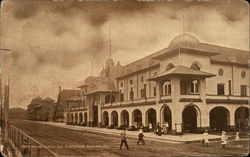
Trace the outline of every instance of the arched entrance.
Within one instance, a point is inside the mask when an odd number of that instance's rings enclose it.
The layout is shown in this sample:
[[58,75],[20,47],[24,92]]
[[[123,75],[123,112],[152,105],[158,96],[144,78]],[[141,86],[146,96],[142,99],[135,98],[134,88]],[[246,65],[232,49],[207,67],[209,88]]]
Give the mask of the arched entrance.
[[172,117],[170,108],[166,105],[164,105],[161,110],[161,125],[164,126],[164,124],[168,123],[168,131],[171,131],[172,129]]
[[83,117],[82,113],[79,113],[79,123],[82,124],[83,122]]
[[104,111],[103,114],[103,125],[106,127],[110,126],[109,125],[109,116],[107,111]]
[[121,112],[121,125],[125,127],[128,127],[129,125],[129,115],[128,111],[124,110]]
[[84,123],[87,123],[87,112],[85,112],[84,115]]
[[136,125],[143,123],[142,122],[142,114],[140,110],[139,109],[135,109],[132,113],[132,119],[133,117],[132,121],[133,119],[133,124]]
[[249,129],[249,109],[246,107],[238,107],[240,108],[236,109],[235,114],[235,126],[237,131],[248,131]]
[[229,125],[230,125],[230,115],[228,110],[224,107],[216,107],[212,109],[209,114],[210,124],[210,126],[211,130],[216,131],[223,131],[227,130]]
[[198,128],[200,125],[200,113],[198,107],[197,107],[193,105],[190,105],[185,107],[182,113],[182,117],[183,131],[188,132],[196,132]]
[[147,110],[146,113],[146,126],[150,126],[150,123],[153,128],[155,128],[156,124],[156,110],[152,108],[151,108]]
[[79,114],[75,113],[75,119],[74,124],[78,124],[78,115]]
[[112,111],[111,116],[111,122],[114,127],[118,127],[118,113],[116,111]]

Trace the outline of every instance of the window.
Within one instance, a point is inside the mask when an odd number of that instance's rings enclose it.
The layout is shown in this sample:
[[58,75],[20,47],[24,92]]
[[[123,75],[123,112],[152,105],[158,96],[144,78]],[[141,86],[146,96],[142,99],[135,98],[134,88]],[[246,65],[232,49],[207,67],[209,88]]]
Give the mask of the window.
[[115,96],[113,95],[111,95],[111,102],[115,102]]
[[218,72],[218,73],[221,77],[223,74],[223,69],[219,69]]
[[105,98],[105,104],[109,103],[110,101],[110,95],[106,95]]
[[153,87],[153,96],[156,96],[156,87]]
[[175,67],[172,63],[169,63],[166,68],[166,70],[169,70]]
[[165,82],[163,88],[164,86],[164,95],[171,95],[171,85],[170,81],[166,81],[168,82]]
[[145,98],[144,89],[141,89],[141,98]]
[[141,82],[144,82],[144,78],[145,77],[141,76]]
[[247,96],[247,86],[246,85],[242,85],[240,86],[241,92],[241,96]]
[[157,76],[157,72],[154,72],[154,76]]
[[121,82],[120,85],[120,87],[123,87],[123,82]]
[[124,95],[120,89],[119,93],[120,91],[120,101],[124,101]]
[[133,80],[130,80],[130,85],[133,85]]
[[231,87],[231,80],[228,80],[228,82],[229,94],[230,96],[232,94]]
[[132,88],[131,86],[130,91],[130,100],[133,100],[134,98],[133,86]]
[[225,94],[224,91],[224,84],[217,84],[217,94],[220,95],[224,95]]
[[191,69],[200,70],[200,68],[197,63],[193,63],[191,66]]
[[197,94],[198,92],[198,81],[197,80],[193,80],[191,83],[191,93],[193,94]]

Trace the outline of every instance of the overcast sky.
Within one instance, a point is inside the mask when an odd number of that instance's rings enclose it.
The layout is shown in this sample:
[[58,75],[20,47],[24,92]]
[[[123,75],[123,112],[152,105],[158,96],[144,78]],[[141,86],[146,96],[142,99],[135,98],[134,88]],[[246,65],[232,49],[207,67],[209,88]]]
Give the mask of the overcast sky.
[[[43,97],[48,96],[56,100],[58,92],[58,86],[62,86],[65,89],[75,89],[87,76],[94,75],[98,75],[109,55],[109,25],[111,29],[111,40],[112,58],[115,62],[120,61],[121,65],[124,65],[168,46],[169,42],[176,36],[182,33],[189,33],[196,36],[201,42],[248,50],[249,26],[248,7],[246,2],[238,0],[224,1],[207,1],[199,2],[190,0],[186,0],[171,2],[118,2],[114,3],[108,2],[66,2],[32,1],[25,2],[24,0],[12,1],[4,2],[1,9],[1,48],[7,48],[13,50],[13,55],[12,59],[13,63],[11,79],[11,107],[20,107],[25,108],[30,102],[32,98],[38,94]],[[3,60],[7,61],[9,57],[6,52]]]

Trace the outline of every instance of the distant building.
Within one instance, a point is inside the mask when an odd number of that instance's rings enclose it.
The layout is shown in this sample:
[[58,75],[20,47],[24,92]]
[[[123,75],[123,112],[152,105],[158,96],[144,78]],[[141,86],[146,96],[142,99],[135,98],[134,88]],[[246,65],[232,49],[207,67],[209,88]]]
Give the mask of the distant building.
[[169,125],[169,131],[175,133],[179,131],[191,132],[195,132],[207,129],[217,131],[243,128],[244,129],[249,127],[248,123],[249,111],[249,71],[248,62],[249,52],[237,49],[202,43],[195,37],[189,34],[183,34],[174,38],[170,43],[168,47],[129,64],[124,66],[120,66],[119,62],[115,65],[111,59],[107,59],[106,66],[97,77],[91,76],[87,78],[81,87],[80,85],[82,105],[64,105],[60,111],[64,113],[64,121],[68,123],[78,124],[85,123],[89,126],[94,126],[105,127],[109,126],[118,127],[130,127],[139,123],[143,123],[147,128],[150,125],[155,126],[158,122],[162,127],[167,121]]
[[56,104],[55,100],[54,100],[49,97],[45,97],[47,98],[43,99],[39,96],[35,97],[28,106],[28,110],[27,108],[28,114],[28,119],[31,120],[48,121],[53,121],[53,118],[55,110]]
[[[59,88],[59,92],[58,96],[57,103],[54,115],[54,121],[59,122],[66,122],[65,119],[66,113],[70,111],[69,108],[72,109],[74,108],[82,111],[83,107],[81,96],[81,91],[79,90],[72,90],[66,89],[62,90],[60,86]],[[67,122],[70,123],[74,123],[72,122]],[[75,124],[77,124],[76,121]]]
[[35,111],[35,107],[41,104],[41,103],[43,99],[38,95],[38,96],[33,99],[32,100],[30,104],[29,104],[27,109],[28,113],[28,119],[31,120],[36,120],[37,117]]

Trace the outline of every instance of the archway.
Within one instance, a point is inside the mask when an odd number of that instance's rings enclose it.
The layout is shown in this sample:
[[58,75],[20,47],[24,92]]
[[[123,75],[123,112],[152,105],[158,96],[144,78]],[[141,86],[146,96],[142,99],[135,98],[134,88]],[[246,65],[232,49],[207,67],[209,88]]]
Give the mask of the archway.
[[224,107],[216,107],[212,109],[209,114],[210,124],[210,128],[214,131],[223,131],[227,130],[229,125],[230,125],[230,114],[228,110]]
[[116,111],[112,111],[111,116],[111,122],[114,127],[118,127],[118,113]]
[[105,127],[109,126],[109,116],[107,111],[104,111],[103,114],[103,124]]
[[139,109],[135,109],[132,113],[132,118],[134,119],[132,119],[134,124],[137,125],[141,123],[142,123],[142,114],[140,110]]
[[129,115],[128,111],[124,110],[121,112],[121,125],[125,127],[128,127],[129,125]]
[[74,124],[78,124],[78,115],[79,114],[75,113],[75,119]]
[[151,108],[147,110],[146,113],[146,126],[149,126],[151,123],[151,125],[154,129],[156,125],[156,110],[152,108]]
[[79,123],[82,124],[83,122],[83,117],[82,113],[79,113]]
[[200,125],[200,113],[198,107],[197,107],[193,105],[189,106],[191,105],[185,107],[182,113],[182,117],[183,131],[196,132],[198,128]]
[[170,108],[166,105],[164,105],[161,110],[161,120],[162,118],[161,123],[162,127],[167,121],[168,125],[168,131],[171,131],[172,129],[172,116]]
[[235,114],[235,126],[237,131],[248,131],[249,127],[249,109],[246,107],[240,107],[236,109]]

